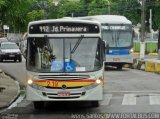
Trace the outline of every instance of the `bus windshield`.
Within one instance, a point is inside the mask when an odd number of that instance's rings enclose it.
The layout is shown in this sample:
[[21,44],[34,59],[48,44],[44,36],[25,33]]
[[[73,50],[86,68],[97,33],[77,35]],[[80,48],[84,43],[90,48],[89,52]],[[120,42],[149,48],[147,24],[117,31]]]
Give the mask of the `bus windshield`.
[[118,47],[116,48],[126,47],[124,48],[128,47],[131,47],[133,45],[132,30],[132,26],[127,24],[126,25],[110,24],[108,25],[104,25],[102,26],[103,30],[102,35],[103,38],[109,46],[110,47],[115,48]]
[[99,70],[102,66],[100,55],[100,49],[99,44],[98,44],[100,39],[98,38],[84,38],[86,37],[80,38],[82,37],[76,38],[49,38],[49,36],[46,40],[46,38],[29,38],[28,40],[27,53],[27,69],[31,71],[40,72],[78,72]]
[[103,33],[103,39],[107,42],[105,43],[109,44],[109,47],[128,47],[132,45],[132,35],[131,31],[122,31],[118,30],[120,31],[113,30],[115,31],[109,30],[104,30]]

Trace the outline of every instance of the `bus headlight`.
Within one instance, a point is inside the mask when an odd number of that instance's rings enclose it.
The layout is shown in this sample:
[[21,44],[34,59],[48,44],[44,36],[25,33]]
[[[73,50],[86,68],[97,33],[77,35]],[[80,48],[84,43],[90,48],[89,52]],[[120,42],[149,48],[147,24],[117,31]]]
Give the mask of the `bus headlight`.
[[36,84],[32,82],[34,81],[32,79],[28,79],[27,84],[28,82],[28,85],[35,89],[40,90],[44,90],[44,87]]
[[131,53],[135,52],[134,51],[132,48],[128,51]]
[[30,85],[33,84],[33,80],[32,79],[28,79],[27,83]]
[[31,84],[33,85],[29,85],[33,88],[39,90],[44,91],[45,88],[42,86],[35,84]]
[[99,85],[97,83],[93,83],[84,87],[87,91],[88,90],[94,88]]
[[100,78],[99,80],[98,78],[96,81],[97,84],[100,84],[101,82]]

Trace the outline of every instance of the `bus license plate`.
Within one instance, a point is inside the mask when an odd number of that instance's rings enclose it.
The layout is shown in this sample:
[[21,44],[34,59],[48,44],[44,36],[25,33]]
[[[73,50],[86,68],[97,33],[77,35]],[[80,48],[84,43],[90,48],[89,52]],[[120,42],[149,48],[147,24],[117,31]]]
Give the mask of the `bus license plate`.
[[60,92],[59,91],[58,96],[62,97],[66,97],[70,96],[70,92]]
[[9,57],[15,57],[15,55],[9,55]]
[[115,62],[119,62],[121,60],[118,58],[113,58],[114,63]]

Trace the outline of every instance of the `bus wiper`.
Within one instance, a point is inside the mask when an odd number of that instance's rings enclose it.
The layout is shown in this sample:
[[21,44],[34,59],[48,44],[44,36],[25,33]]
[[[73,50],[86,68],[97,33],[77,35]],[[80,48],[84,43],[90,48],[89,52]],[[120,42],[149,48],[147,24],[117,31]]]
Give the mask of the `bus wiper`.
[[73,54],[76,50],[81,42],[84,36],[85,35],[81,35],[81,36],[76,43],[72,50],[71,49],[71,54]]
[[117,46],[119,46],[119,41],[120,35],[120,31],[117,31],[117,35],[116,40],[117,44],[116,42]]

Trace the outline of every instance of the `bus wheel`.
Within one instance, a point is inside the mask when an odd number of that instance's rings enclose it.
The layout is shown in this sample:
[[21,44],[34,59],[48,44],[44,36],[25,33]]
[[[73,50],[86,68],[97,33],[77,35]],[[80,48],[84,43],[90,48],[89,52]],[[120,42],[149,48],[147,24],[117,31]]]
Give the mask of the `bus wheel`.
[[40,101],[36,101],[32,103],[34,103],[34,108],[37,109],[43,109],[44,107],[44,102]]
[[121,70],[123,66],[122,65],[118,65],[117,68],[119,70]]
[[0,62],[3,62],[3,60],[4,59],[0,58]]
[[99,101],[91,101],[91,106],[94,107],[99,107]]
[[22,57],[21,57],[18,59],[20,63],[21,61],[22,63]]
[[15,58],[14,61],[15,62],[18,60]]

